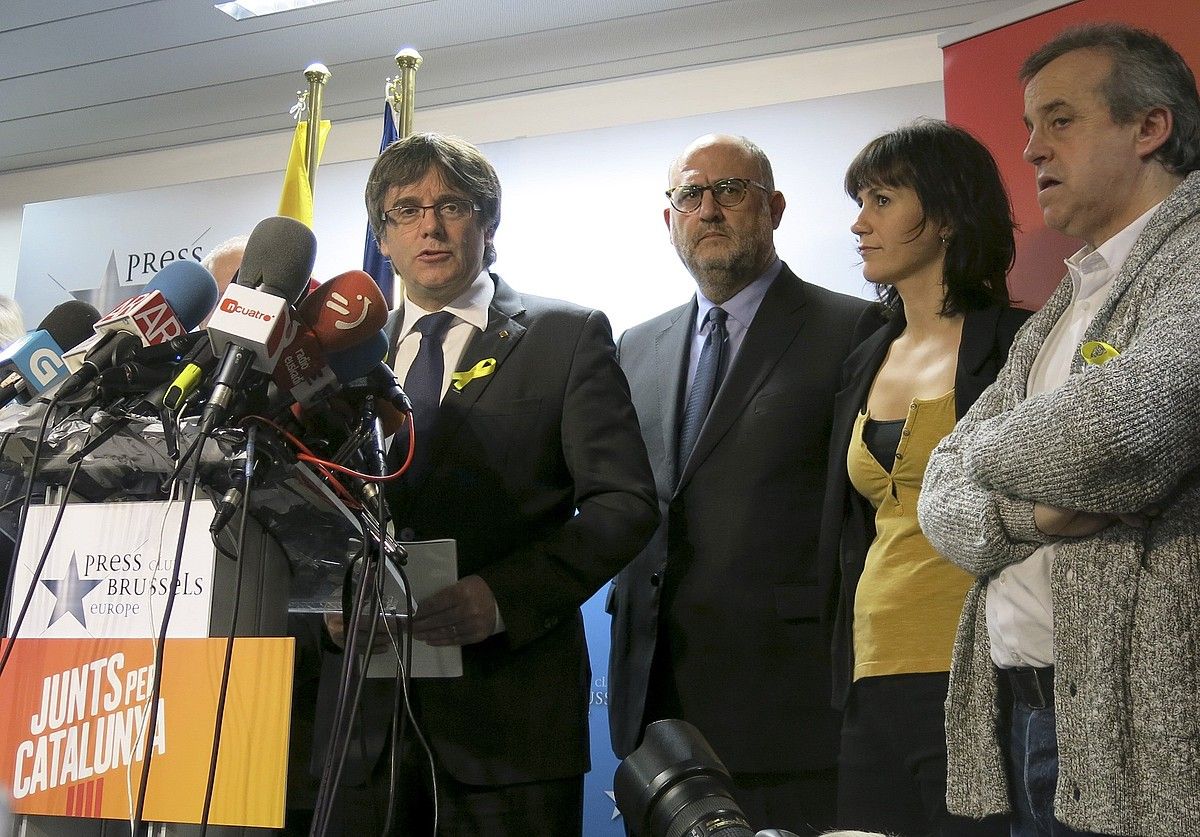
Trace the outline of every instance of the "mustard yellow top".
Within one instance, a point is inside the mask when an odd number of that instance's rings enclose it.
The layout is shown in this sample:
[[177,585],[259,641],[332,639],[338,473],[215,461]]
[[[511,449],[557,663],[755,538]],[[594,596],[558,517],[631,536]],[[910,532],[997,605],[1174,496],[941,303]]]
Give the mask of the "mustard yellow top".
[[853,631],[855,661],[853,679],[882,675],[948,671],[958,618],[973,578],[938,555],[921,532],[917,519],[917,502],[922,480],[932,449],[955,425],[954,391],[933,400],[912,400],[904,423],[893,469],[889,474],[870,453],[863,440],[863,427],[869,415],[861,411],[855,423],[847,455],[848,476],[855,489],[875,506],[876,537],[870,545],[855,596]]

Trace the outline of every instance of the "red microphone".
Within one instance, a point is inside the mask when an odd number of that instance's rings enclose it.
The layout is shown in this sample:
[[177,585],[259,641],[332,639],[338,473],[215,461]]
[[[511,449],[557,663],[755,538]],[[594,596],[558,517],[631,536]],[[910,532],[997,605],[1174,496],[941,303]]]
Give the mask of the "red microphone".
[[388,314],[387,305],[378,286],[369,274],[358,270],[344,273],[329,280],[310,293],[298,306],[299,317],[318,335],[322,348],[328,352],[337,352],[357,345],[384,327]]

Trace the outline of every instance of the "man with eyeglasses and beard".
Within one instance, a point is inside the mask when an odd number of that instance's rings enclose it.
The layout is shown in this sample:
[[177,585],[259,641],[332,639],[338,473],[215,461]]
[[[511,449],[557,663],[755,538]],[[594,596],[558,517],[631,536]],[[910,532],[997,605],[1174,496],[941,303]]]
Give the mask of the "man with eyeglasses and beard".
[[[624,376],[615,361],[610,325],[601,311],[519,293],[490,271],[500,213],[500,184],[494,168],[477,148],[461,140],[436,134],[415,134],[390,145],[374,163],[365,198],[379,246],[402,280],[403,296],[389,323],[392,362],[412,402],[417,445],[410,470],[386,490],[400,540],[456,539],[460,580],[417,603],[412,636],[434,646],[461,646],[463,676],[413,680],[410,696],[415,719],[431,749],[436,796],[425,754],[410,722],[400,743],[390,834],[432,834],[435,809],[439,835],[577,836],[582,830],[583,775],[590,765],[587,720],[590,679],[580,606],[643,547],[657,522],[651,476]],[[339,823],[346,834],[381,834],[389,797],[392,682],[374,682],[361,704],[360,736],[352,745],[348,787],[339,789]],[[402,431],[393,442],[393,452],[408,448]]]
[[834,824],[838,717],[831,707],[829,634],[822,623],[832,587],[832,568],[818,568],[816,556],[833,401],[842,362],[853,346],[852,333],[868,303],[803,282],[777,257],[772,239],[786,207],[765,154],[746,138],[710,134],[693,142],[671,166],[664,219],[681,260],[697,284],[697,295],[684,305],[627,331],[618,342],[618,358],[628,377],[657,485],[662,521],[650,544],[615,580],[609,599],[613,637],[610,667],[610,714],[614,749],[621,758],[636,748],[648,723],[665,718],[687,719],[702,732],[734,777],[736,799],[753,825],[813,834]]

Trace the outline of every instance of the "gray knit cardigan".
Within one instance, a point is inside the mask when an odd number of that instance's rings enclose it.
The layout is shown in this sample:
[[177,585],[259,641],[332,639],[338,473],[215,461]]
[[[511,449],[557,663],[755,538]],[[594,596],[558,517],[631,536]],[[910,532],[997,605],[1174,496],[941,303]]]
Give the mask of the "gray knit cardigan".
[[932,454],[920,496],[918,520],[936,550],[979,579],[966,598],[955,644],[946,709],[949,808],[976,817],[1010,808],[997,727],[996,683],[984,613],[987,579],[1050,540],[1033,525],[1033,501],[1095,512],[1120,513],[1162,508],[1147,530],[1115,524],[1090,537],[1062,541],[1051,569],[1056,674],[1055,693],[1060,772],[1055,798],[1056,817],[1075,828],[1117,835],[1200,835],[1200,350],[1200,172],[1194,172],[1167,197],[1142,232],[1083,339],[1109,342],[1121,355],[1100,366],[1086,366],[1077,351],[1068,382],[1050,392],[1027,398],[1026,385],[1034,358],[1072,297],[1071,282],[1065,279],[1046,304],[1018,333],[1004,370]]

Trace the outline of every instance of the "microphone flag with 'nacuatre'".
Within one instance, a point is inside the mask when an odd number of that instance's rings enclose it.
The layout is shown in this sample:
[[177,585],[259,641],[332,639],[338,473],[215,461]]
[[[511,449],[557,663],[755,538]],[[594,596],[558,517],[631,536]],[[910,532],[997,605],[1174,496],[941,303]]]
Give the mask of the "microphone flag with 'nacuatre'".
[[[368,221],[365,240],[363,260],[363,270],[371,275],[381,290],[389,308],[392,306],[394,282],[394,276],[390,262],[381,252],[370,222]],[[391,105],[385,100],[383,118],[383,129],[380,147],[380,153],[399,138]]]

